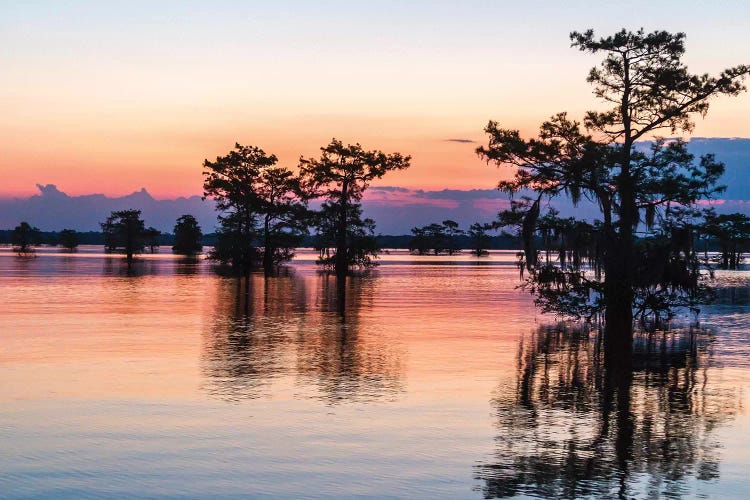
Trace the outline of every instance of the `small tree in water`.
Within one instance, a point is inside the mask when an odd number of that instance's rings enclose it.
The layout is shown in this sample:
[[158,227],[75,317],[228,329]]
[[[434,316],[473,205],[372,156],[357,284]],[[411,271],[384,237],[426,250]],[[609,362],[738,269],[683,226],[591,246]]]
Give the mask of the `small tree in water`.
[[144,230],[144,243],[149,249],[150,253],[154,254],[159,246],[159,239],[161,235],[161,231],[153,227],[149,227]]
[[[372,181],[382,177],[389,171],[409,168],[410,157],[399,153],[387,154],[380,151],[365,151],[360,144],[346,145],[334,138],[329,145],[322,147],[320,158],[300,159],[301,179],[312,196],[326,199],[323,209],[326,227],[323,233],[328,233],[335,243],[329,250],[328,259],[332,262],[337,278],[345,278],[349,270],[352,254],[359,253],[350,251],[355,243],[354,239],[361,231],[353,231],[351,225],[353,221],[364,223],[358,215],[355,219],[352,214],[361,212],[360,200]],[[330,249],[336,249],[332,256]]]
[[705,239],[714,240],[719,246],[720,254],[718,258],[718,265],[721,269],[738,270],[746,252],[750,249],[750,217],[740,213],[724,214],[717,215],[712,208],[704,213],[704,221],[700,228]]
[[196,255],[202,251],[202,231],[194,216],[190,215],[183,215],[177,219],[174,229],[175,240],[172,249],[174,253],[181,255]]
[[33,227],[27,222],[24,221],[14,228],[12,235],[12,240],[13,250],[21,257],[33,256],[34,252],[34,246],[40,244],[40,229]]
[[493,229],[494,225],[482,224],[478,222],[471,225],[468,230],[467,235],[472,248],[471,253],[478,257],[489,255],[488,248],[490,244],[490,237],[487,233],[488,231]]
[[[379,249],[374,231],[375,225],[374,220],[368,218],[362,219],[361,206],[357,204],[350,207],[347,214],[346,237],[348,244],[345,253],[348,268],[368,269],[376,265],[375,260],[378,254]],[[337,237],[339,225],[339,208],[336,203],[324,202],[320,210],[313,216],[312,220],[317,232],[314,241],[314,247],[319,253],[318,263],[328,271],[336,271]]]
[[125,254],[128,267],[129,269],[132,265],[135,255],[142,252],[145,246],[144,239],[145,226],[144,221],[140,218],[141,210],[132,210],[113,211],[106,221],[100,224],[104,233],[105,247],[106,251],[120,251]]
[[75,251],[79,244],[79,240],[78,235],[76,231],[72,229],[62,229],[59,234],[59,241],[60,245],[68,251],[71,252]]
[[[589,72],[588,81],[594,85],[594,94],[613,107],[606,111],[588,111],[582,125],[561,113],[542,124],[538,138],[523,140],[517,130],[504,129],[491,120],[486,128],[490,144],[477,150],[481,158],[516,170],[513,180],[500,182],[500,189],[513,193],[523,190],[534,196],[515,205],[524,242],[524,266],[530,275],[528,283],[542,307],[567,314],[590,317],[603,312],[610,345],[617,342],[623,349],[631,349],[633,315],[662,314],[700,299],[697,260],[691,245],[693,226],[674,207],[687,207],[720,191],[716,184],[724,169],[710,154],[697,160],[688,152],[684,141],[655,139],[648,149],[637,147],[636,142],[652,139],[661,131],[682,132],[692,131],[694,114],[706,115],[711,98],[723,95],[734,96],[744,90],[742,80],[750,70],[746,65],[728,69],[716,77],[690,74],[680,59],[684,52],[684,33],[622,31],[597,40],[591,30],[571,33],[572,46],[586,52],[606,55],[602,64]],[[575,204],[585,197],[600,209],[601,222],[585,226],[586,240],[565,238],[560,240],[560,256],[570,250],[570,245],[579,245],[579,259],[539,264],[535,244],[542,219],[543,200],[567,194]],[[576,221],[551,221],[559,231],[566,232]],[[649,231],[640,239],[636,229],[645,226]],[[592,275],[582,265],[589,263],[597,272]]]

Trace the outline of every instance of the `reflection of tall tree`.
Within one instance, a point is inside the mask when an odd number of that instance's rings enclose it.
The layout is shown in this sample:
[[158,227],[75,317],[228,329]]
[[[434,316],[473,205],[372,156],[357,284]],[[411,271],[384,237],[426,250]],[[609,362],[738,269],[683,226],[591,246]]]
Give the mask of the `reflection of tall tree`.
[[102,272],[106,276],[126,276],[130,277],[153,276],[160,274],[160,270],[157,261],[144,259],[138,262],[137,266],[130,265],[124,260],[120,258],[115,258],[107,256],[104,260]]
[[177,275],[193,275],[198,274],[201,270],[201,260],[196,257],[184,257],[177,260],[176,259],[174,273]]
[[339,306],[340,300],[334,277],[321,275],[313,293],[314,299],[309,301],[304,278],[291,274],[270,279],[253,275],[248,279],[227,279],[221,281],[217,302],[217,312],[208,329],[204,352],[204,371],[207,381],[206,388],[209,393],[224,399],[237,400],[260,397],[268,394],[268,386],[276,379],[296,375],[307,391],[328,401],[378,399],[399,390],[401,372],[400,359],[393,349],[372,333],[360,334],[359,311],[371,298],[372,282],[353,277],[348,281],[345,314],[341,314]]
[[718,477],[718,440],[711,434],[714,428],[737,412],[739,393],[729,389],[711,386],[711,339],[707,333],[694,330],[637,335],[635,339],[632,362],[620,364],[605,358],[600,335],[593,331],[563,325],[540,329],[532,339],[520,343],[516,385],[501,388],[493,401],[500,429],[494,461],[476,467],[477,478],[484,481],[483,492],[486,498],[514,496],[522,494],[571,497],[591,495],[628,497],[683,493],[690,479],[706,480]]
[[228,278],[220,281],[217,299],[217,312],[211,323],[204,345],[204,373],[207,378],[207,390],[210,394],[229,400],[237,400],[260,397],[271,382],[287,372],[289,363],[287,346],[293,342],[304,321],[305,301],[304,281],[291,274],[286,276],[267,280],[260,276],[252,275],[248,278]]
[[317,322],[309,323],[304,342],[298,344],[298,371],[304,378],[313,377],[317,383],[325,400],[334,404],[343,401],[368,401],[394,394],[401,390],[402,367],[399,354],[372,330],[362,332],[360,313],[371,305],[375,280],[367,277],[350,277],[345,283],[331,276],[321,275],[320,309],[324,312],[315,318]]

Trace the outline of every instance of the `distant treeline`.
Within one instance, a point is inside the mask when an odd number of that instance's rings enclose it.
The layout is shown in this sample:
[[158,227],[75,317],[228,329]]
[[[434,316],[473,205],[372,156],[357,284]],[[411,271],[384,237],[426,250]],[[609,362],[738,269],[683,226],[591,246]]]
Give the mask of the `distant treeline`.
[[[379,247],[385,249],[407,249],[414,238],[414,235],[379,235],[375,238]],[[488,239],[488,248],[497,250],[502,249],[520,249],[520,244],[517,238],[506,236],[493,236]],[[84,245],[104,245],[105,241],[104,233],[95,231],[77,232],[79,244]],[[40,245],[57,245],[59,241],[59,231],[39,231]],[[174,243],[174,234],[162,233],[157,237],[157,241],[160,246],[171,247]],[[455,236],[455,242],[458,248],[466,250],[473,248],[469,236]],[[7,245],[12,244],[12,230],[0,230],[0,244]],[[215,233],[209,233],[202,236],[202,245],[207,246],[212,246],[216,243],[217,237]],[[315,235],[306,235],[302,240],[300,247],[313,247],[315,242]]]
[[[379,249],[408,249],[414,239],[414,235],[378,235],[376,238]],[[517,237],[500,235],[498,236],[488,236],[488,249],[497,250],[520,250],[522,245]],[[104,235],[101,231],[77,232],[80,245],[104,245]],[[57,245],[59,241],[59,232],[53,231],[40,231],[39,236],[41,245]],[[454,237],[457,248],[464,250],[473,250],[472,242],[468,236],[463,235]],[[696,242],[696,251],[704,251],[706,243],[708,245],[707,251],[721,251],[721,246],[718,241]],[[174,243],[174,234],[163,233],[158,236],[157,241],[160,246],[171,247]],[[0,245],[10,245],[12,241],[12,230],[0,230]],[[213,246],[218,238],[214,232],[202,236],[202,245],[207,246]],[[306,235],[302,240],[300,247],[314,247],[315,241],[315,235]]]

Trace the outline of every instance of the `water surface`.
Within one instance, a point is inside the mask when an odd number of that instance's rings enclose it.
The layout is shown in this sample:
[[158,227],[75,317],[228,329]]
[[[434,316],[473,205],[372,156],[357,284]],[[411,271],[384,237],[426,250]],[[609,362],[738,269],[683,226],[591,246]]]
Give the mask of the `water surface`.
[[281,276],[268,279],[256,274],[247,282],[217,275],[206,261],[181,259],[166,253],[144,256],[129,274],[120,257],[100,254],[100,247],[84,247],[74,255],[42,248],[33,259],[18,259],[6,247],[0,253],[0,497],[274,497],[467,498],[575,496],[607,497],[690,496],[750,497],[745,471],[750,470],[748,329],[750,321],[749,273],[718,273],[719,301],[701,312],[700,326],[678,325],[668,333],[639,337],[633,370],[624,377],[603,366],[596,332],[539,314],[519,284],[513,252],[497,252],[488,257],[415,257],[399,251],[384,255],[376,271],[348,282],[345,311],[340,311],[334,280],[316,271],[313,252],[303,252]]

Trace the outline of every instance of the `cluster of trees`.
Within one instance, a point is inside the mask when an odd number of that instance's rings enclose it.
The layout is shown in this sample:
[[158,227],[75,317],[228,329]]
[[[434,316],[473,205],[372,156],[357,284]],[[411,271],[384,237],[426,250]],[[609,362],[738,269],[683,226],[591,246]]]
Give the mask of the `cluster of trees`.
[[465,231],[461,230],[457,222],[450,220],[446,220],[441,223],[434,223],[421,227],[415,227],[410,230],[414,236],[409,245],[409,249],[412,254],[423,255],[429,254],[438,255],[442,253],[453,255],[460,252],[458,237],[464,235]]
[[[152,227],[146,228],[140,210],[130,209],[129,210],[113,211],[104,222],[100,224],[104,238],[105,252],[124,252],[129,268],[132,264],[136,255],[143,252],[148,247],[153,254],[159,245],[158,239],[162,232]],[[172,248],[175,253],[183,255],[195,255],[202,250],[202,234],[201,229],[193,215],[183,215],[178,219],[174,228],[175,242]]]
[[704,212],[704,218],[700,233],[704,243],[705,257],[708,261],[707,251],[711,241],[716,242],[719,247],[719,255],[714,261],[722,269],[737,270],[745,255],[750,249],[750,217],[740,213],[723,214],[717,215],[712,208]]
[[415,227],[410,230],[413,236],[409,243],[409,250],[412,254],[421,255],[431,254],[436,255],[444,254],[453,255],[460,252],[464,243],[468,243],[472,254],[478,256],[486,256],[491,242],[488,232],[500,227],[495,223],[486,224],[476,223],[472,224],[468,230],[461,230],[457,222],[450,220],[446,220],[441,223],[432,223],[422,227]]
[[[717,76],[690,74],[681,59],[684,53],[684,33],[623,31],[598,39],[592,31],[571,33],[572,46],[584,52],[604,55],[603,63],[589,72],[588,81],[609,109],[587,112],[582,123],[561,112],[542,124],[537,138],[523,139],[518,130],[505,129],[492,120],[485,129],[490,142],[476,151],[486,161],[512,168],[514,178],[499,183],[499,188],[513,194],[522,195],[500,219],[507,224],[516,224],[524,245],[522,269],[530,273],[526,283],[543,309],[577,317],[603,317],[609,335],[604,336],[607,351],[621,353],[632,349],[633,318],[668,316],[676,306],[691,306],[701,301],[703,288],[697,255],[691,245],[695,235],[689,214],[698,200],[711,198],[723,189],[716,184],[725,169],[711,154],[695,159],[682,140],[665,140],[657,137],[661,131],[688,132],[693,129],[693,115],[706,115],[711,98],[736,95],[745,89],[742,83],[750,68],[744,65],[727,69]],[[575,203],[587,198],[599,208],[600,218],[592,224],[574,219],[559,219],[544,203],[558,196],[567,196]],[[553,238],[560,260],[540,263],[535,243],[540,235]],[[638,146],[638,142],[651,140],[649,149]]]
[[[216,202],[219,225],[217,242],[211,257],[230,266],[241,275],[261,267],[267,275],[273,274],[279,264],[292,258],[294,249],[311,227],[316,233],[314,246],[320,253],[319,262],[343,279],[351,268],[371,266],[377,251],[373,220],[362,217],[361,198],[373,179],[380,178],[390,171],[408,168],[410,158],[399,153],[387,154],[377,150],[367,151],[360,144],[348,145],[335,139],[322,148],[319,158],[300,158],[297,173],[286,167],[278,166],[278,158],[257,147],[237,144],[227,155],[204,161],[204,198],[211,198]],[[319,210],[310,210],[309,202],[315,199],[323,201]]]
[[[684,225],[681,231],[674,231],[669,242],[663,240],[663,236],[656,232],[645,231],[638,235],[636,245],[641,248],[653,250],[655,244],[668,245],[675,249],[679,247],[695,258],[702,246],[703,256],[700,263],[708,269],[717,268],[727,270],[737,270],[750,250],[750,217],[741,213],[717,214],[713,208],[701,211],[680,209]],[[536,263],[577,269],[586,264],[599,277],[604,270],[597,263],[602,260],[601,221],[588,222],[570,217],[562,219],[554,208],[550,208],[547,213],[539,217],[529,246],[519,255],[523,272],[527,252],[534,252]],[[496,222],[486,226],[493,227],[517,226],[516,237],[522,237],[524,213],[510,210],[502,213]]]
[[[100,223],[106,252],[120,252],[125,254],[130,268],[137,254],[142,253],[147,247],[153,254],[159,246],[160,231],[152,227],[146,227],[139,210],[131,209],[129,210],[113,211],[104,222]],[[79,233],[71,229],[64,229],[43,241],[40,230],[23,221],[12,231],[11,242],[14,250],[20,256],[30,256],[34,254],[34,248],[44,243],[54,246],[59,245],[69,251],[75,251],[80,243]],[[193,215],[183,215],[178,219],[174,228],[174,241],[173,252],[182,255],[196,255],[202,251],[202,231]]]
[[11,237],[11,244],[14,251],[20,256],[30,256],[34,255],[34,247],[42,245],[44,243],[54,246],[60,245],[69,251],[74,251],[79,244],[78,233],[71,229],[64,229],[55,234],[53,238],[43,241],[42,234],[38,228],[31,226],[28,222],[24,221],[13,229]]

